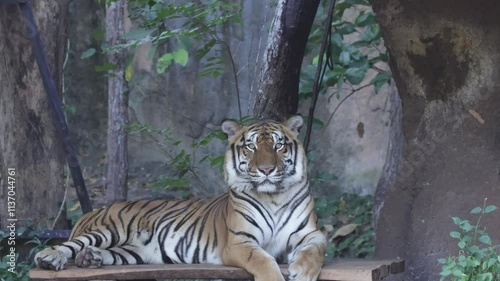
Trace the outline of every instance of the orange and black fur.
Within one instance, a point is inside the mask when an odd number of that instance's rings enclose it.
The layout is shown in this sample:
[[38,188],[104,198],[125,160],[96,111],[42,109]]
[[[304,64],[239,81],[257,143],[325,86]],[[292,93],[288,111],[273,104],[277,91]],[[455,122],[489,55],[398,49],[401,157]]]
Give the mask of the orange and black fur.
[[259,281],[283,281],[276,259],[289,264],[290,280],[311,281],[316,280],[323,262],[326,243],[326,239],[317,226],[313,199],[310,194],[304,149],[297,138],[298,132],[303,122],[302,117],[294,116],[284,122],[265,120],[244,126],[232,121],[225,121],[221,128],[229,137],[224,166],[225,178],[229,188],[227,193],[208,200],[195,199],[174,201],[154,200],[117,203],[84,215],[75,226],[69,240],[60,245],[43,250],[35,255],[35,263],[42,268],[59,270],[64,269],[68,258],[74,258],[77,265],[81,267],[108,265],[182,263],[207,263],[237,266],[245,269]]

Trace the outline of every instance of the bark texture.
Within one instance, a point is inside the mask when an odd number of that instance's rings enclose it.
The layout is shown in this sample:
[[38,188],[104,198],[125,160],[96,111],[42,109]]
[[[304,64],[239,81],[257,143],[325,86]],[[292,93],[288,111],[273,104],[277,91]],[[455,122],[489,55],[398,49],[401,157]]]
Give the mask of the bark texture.
[[[384,39],[391,55],[391,66],[403,104],[403,131],[406,138],[404,156],[394,184],[386,195],[376,232],[376,256],[381,257],[400,257],[407,260],[407,269],[403,275],[387,280],[438,280],[440,269],[436,259],[458,254],[457,241],[449,236],[449,232],[457,229],[449,216],[456,216],[476,222],[477,216],[468,214],[473,207],[482,206],[484,198],[488,198],[488,204],[500,205],[500,109],[500,72],[498,68],[500,61],[500,22],[498,18],[500,7],[497,0],[476,2],[467,0],[411,1],[384,0],[372,2],[382,29]],[[484,217],[480,224],[485,225],[495,244],[500,243],[500,226],[497,214]]]
[[[110,76],[108,82],[108,140],[107,157],[108,163],[106,193],[108,203],[123,201],[127,200],[127,175],[128,169],[127,146],[127,136],[125,130],[125,126],[128,122],[128,115],[127,110],[128,99],[125,87],[126,83],[124,73],[126,53],[124,49],[108,54],[108,61],[116,66],[116,70],[110,71]],[[119,0],[106,7],[106,38],[109,46],[114,46],[121,43],[121,37],[124,33],[124,25],[126,6],[126,0]]]
[[[0,133],[0,187],[0,228],[4,228],[7,221],[7,168],[16,168],[15,184],[16,216],[18,220],[18,226],[32,223],[39,228],[50,228],[63,202],[65,188],[64,177],[65,158],[63,146],[55,126],[54,118],[32,50],[29,37],[33,35],[34,29],[27,32],[18,4],[1,4],[0,9],[0,78]],[[32,2],[33,13],[40,33],[51,70],[59,90],[61,89],[61,79],[65,54],[67,1],[61,0],[41,0]],[[66,228],[66,222],[64,213],[59,216],[55,227]]]
[[288,115],[296,113],[298,108],[298,90],[300,71],[307,41],[317,10],[319,4],[319,0],[280,0],[277,7],[270,31],[266,48],[263,55],[264,57],[263,65],[260,75],[259,87],[253,111],[254,115],[260,117],[274,117],[283,118]]

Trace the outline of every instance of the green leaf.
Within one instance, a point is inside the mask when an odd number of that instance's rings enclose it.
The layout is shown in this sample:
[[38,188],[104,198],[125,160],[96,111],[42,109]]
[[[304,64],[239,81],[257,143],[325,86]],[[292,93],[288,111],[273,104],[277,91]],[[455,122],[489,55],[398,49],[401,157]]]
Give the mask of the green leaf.
[[452,231],[451,233],[450,231],[450,236],[453,238],[460,238],[461,234],[460,233],[456,231]]
[[493,205],[490,205],[486,207],[484,212],[486,213],[484,214],[490,213],[496,210],[497,208],[497,207]]
[[460,218],[456,217],[452,217],[453,222],[457,225],[459,225],[463,222],[462,221]]
[[367,13],[363,13],[358,16],[355,20],[355,22],[354,22],[356,26],[362,27],[376,23],[376,19],[374,13],[369,12]]
[[390,71],[384,71],[386,72],[381,72],[376,75],[370,82],[371,85],[372,83],[375,87],[375,92],[378,93],[378,92],[382,86],[390,81],[392,74]]
[[184,49],[178,49],[172,53],[173,59],[175,62],[183,66],[186,66],[188,62],[188,52]]
[[350,53],[347,51],[342,51],[339,58],[339,62],[344,65],[349,65],[350,61]]
[[332,36],[331,40],[334,45],[335,46],[339,48],[343,46],[343,38],[340,34],[336,33],[335,32]]
[[379,57],[381,61],[386,62],[388,62],[389,58],[389,57],[388,53],[381,53]]
[[492,273],[486,272],[488,273],[482,273],[477,276],[479,278],[476,280],[481,281],[491,281],[493,280],[493,276]]
[[347,70],[345,74],[345,75],[347,79],[351,84],[356,85],[360,84],[363,80],[365,76],[366,70],[366,68],[354,68],[352,67],[348,69]]
[[96,53],[96,49],[94,48],[90,48],[88,49],[82,53],[80,58],[83,59],[84,59],[88,58],[92,56]]
[[116,69],[116,65],[111,63],[105,63],[101,65],[96,65],[95,67],[95,71],[99,72],[103,72],[111,70],[115,70]]
[[461,277],[463,273],[462,272],[460,269],[453,269],[452,274],[457,277]]
[[346,22],[342,27],[337,30],[337,33],[341,35],[347,35],[352,33],[356,30],[354,24]]
[[473,211],[472,209],[470,213],[473,214],[477,214],[482,212],[482,208],[481,207],[477,207],[473,209]]
[[460,249],[464,249],[466,245],[466,242],[464,241],[460,241],[458,244],[458,245]]
[[445,264],[447,260],[445,258],[441,258],[437,260],[439,261],[438,262],[441,264]]
[[479,237],[479,241],[485,244],[491,245],[491,240],[489,236],[490,235],[485,235],[487,234],[483,235]]
[[479,252],[480,252],[480,250],[478,246],[474,245],[472,247],[471,245],[468,249],[470,253],[475,254]]
[[165,73],[165,72],[171,64],[173,60],[173,54],[171,53],[166,53],[159,58],[157,62],[156,70],[158,74],[162,74]]
[[368,46],[372,43],[366,40],[360,40],[358,41],[357,41],[351,44],[352,47],[359,49],[359,48]]
[[452,274],[451,270],[447,269],[445,269],[439,274],[443,276],[448,276]]
[[[497,259],[495,258],[490,258],[488,261],[487,268],[488,266],[488,268],[492,266],[496,263],[497,263]],[[500,259],[500,255],[498,258]]]

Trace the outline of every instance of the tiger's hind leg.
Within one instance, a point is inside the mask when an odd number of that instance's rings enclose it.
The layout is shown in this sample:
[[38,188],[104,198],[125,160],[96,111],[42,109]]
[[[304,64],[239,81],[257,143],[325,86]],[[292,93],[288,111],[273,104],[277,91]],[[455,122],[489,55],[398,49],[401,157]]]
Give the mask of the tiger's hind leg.
[[145,261],[146,257],[146,253],[139,248],[135,246],[129,245],[125,245],[121,246],[116,246],[111,248],[105,249],[98,248],[93,246],[89,246],[85,248],[77,254],[75,260],[75,264],[79,267],[84,267],[84,268],[92,266],[100,267],[102,265],[116,265],[139,264],[150,263],[151,260],[149,259]]

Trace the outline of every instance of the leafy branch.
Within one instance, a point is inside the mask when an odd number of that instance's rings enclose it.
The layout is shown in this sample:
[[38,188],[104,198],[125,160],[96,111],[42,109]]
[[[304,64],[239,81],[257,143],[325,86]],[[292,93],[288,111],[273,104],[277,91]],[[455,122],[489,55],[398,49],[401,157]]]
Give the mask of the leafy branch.
[[[312,59],[312,64],[304,66],[301,73],[301,79],[299,87],[300,99],[307,99],[312,98],[308,119],[308,124],[304,144],[307,149],[314,120],[313,116],[318,96],[326,93],[328,88],[336,87],[337,99],[341,98],[343,86],[347,81],[350,85],[360,85],[365,79],[367,72],[371,69],[379,72],[367,85],[374,85],[376,94],[383,85],[390,82],[392,73],[380,69],[376,66],[377,62],[388,62],[388,55],[380,49],[381,41],[380,28],[375,19],[375,14],[367,9],[356,9],[363,6],[368,7],[370,6],[367,0],[346,0],[341,2],[331,1],[327,9],[321,5],[318,11],[316,22],[321,23],[314,25],[309,38],[306,54],[313,52],[316,46],[321,45],[320,53]],[[354,20],[344,20],[344,13],[351,8],[357,14]],[[347,95],[340,103],[340,105],[348,98],[365,86],[361,86]],[[357,38],[351,43],[346,37]],[[331,115],[328,124],[333,116]]]
[[205,161],[209,161],[211,166],[218,166],[221,170],[224,158],[225,157],[221,156],[206,155],[198,161],[196,161],[196,153],[198,149],[209,144],[214,139],[226,140],[226,137],[221,130],[215,130],[210,133],[199,141],[191,143],[192,152],[188,152],[184,149],[176,149],[182,142],[175,138],[169,128],[165,129],[155,129],[143,124],[129,124],[126,129],[128,134],[146,137],[152,140],[156,147],[159,147],[168,160],[168,165],[172,170],[170,175],[161,176],[154,186],[165,188],[187,188],[191,186],[190,181],[185,177],[189,175],[200,185],[205,193],[209,193],[209,190],[196,171],[197,164]]
[[452,217],[453,223],[459,227],[459,231],[451,231],[450,236],[458,241],[459,252],[458,256],[451,256],[447,258],[441,258],[437,261],[442,264],[441,281],[447,280],[458,281],[487,281],[500,280],[500,254],[498,251],[500,245],[493,245],[490,237],[484,228],[480,227],[482,217],[498,209],[493,205],[486,205],[487,198],[485,199],[482,207],[477,207],[471,210],[470,214],[480,214],[474,226],[467,220],[461,219],[457,217]]

